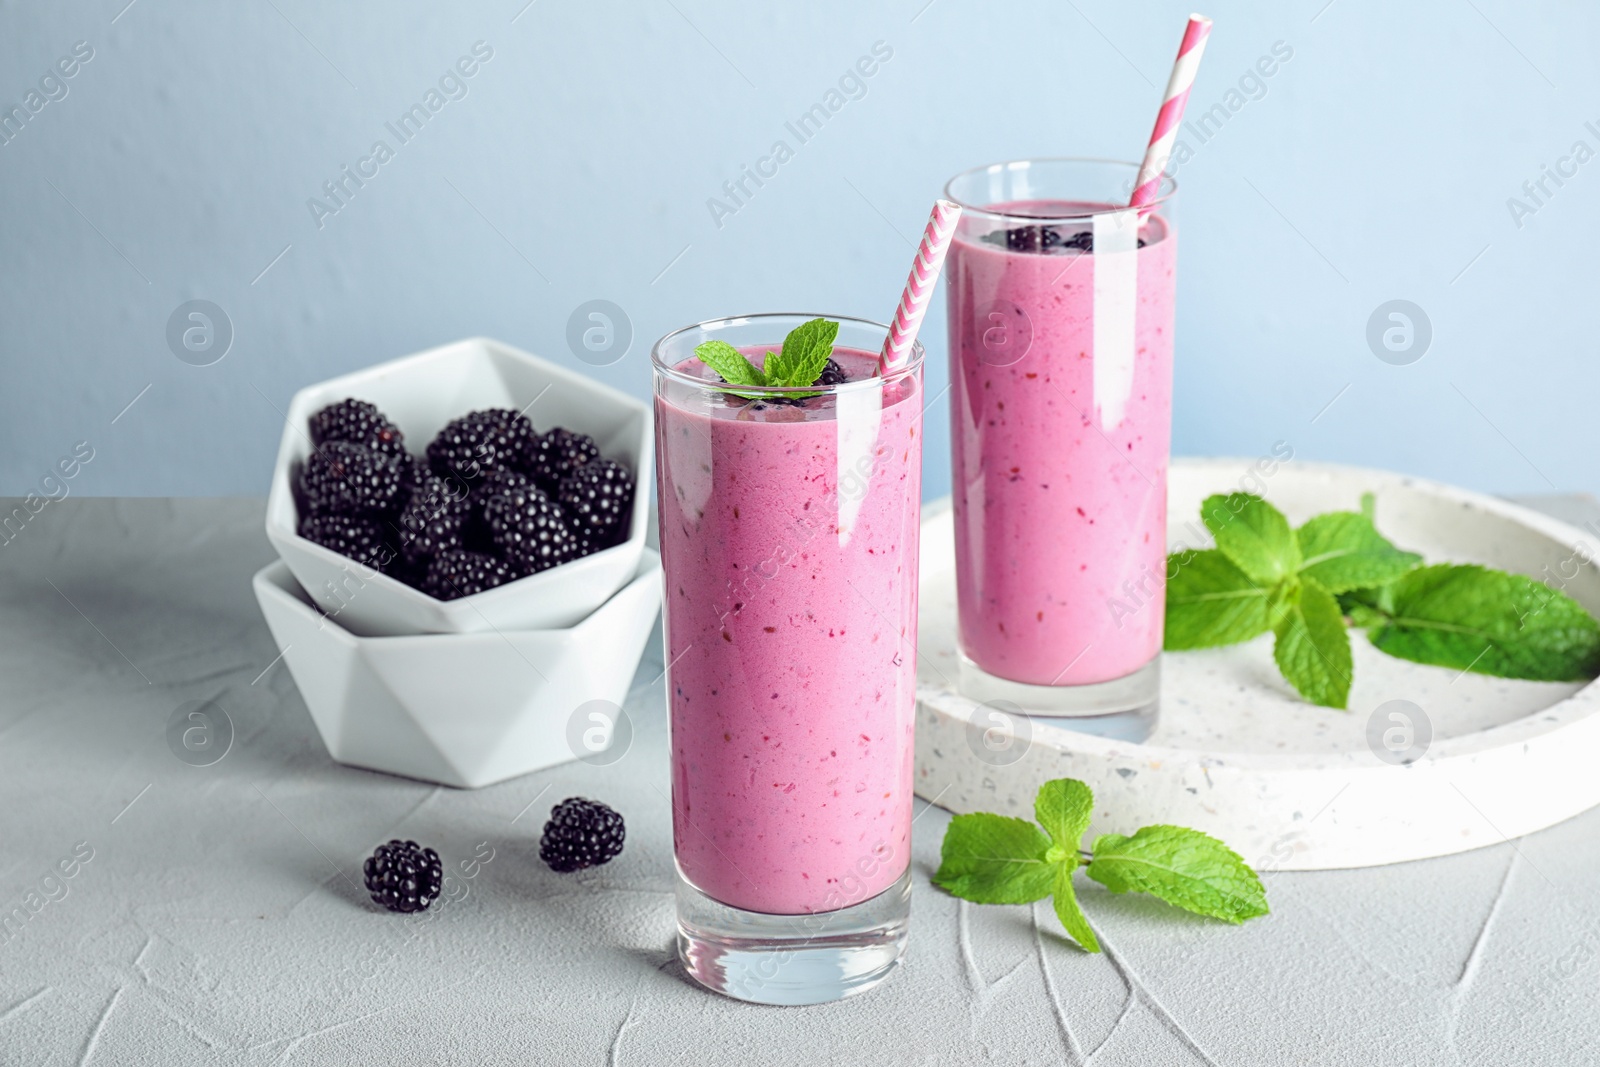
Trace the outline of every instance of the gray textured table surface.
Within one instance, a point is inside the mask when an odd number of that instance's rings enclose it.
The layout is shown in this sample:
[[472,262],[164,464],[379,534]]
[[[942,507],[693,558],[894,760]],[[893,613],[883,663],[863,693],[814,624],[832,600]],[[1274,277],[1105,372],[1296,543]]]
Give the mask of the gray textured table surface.
[[[906,966],[882,987],[852,1001],[805,1010],[749,1007],[698,990],[673,962],[670,835],[659,641],[653,642],[629,698],[637,733],[628,756],[607,768],[573,764],[470,793],[340,767],[329,759],[253,601],[248,577],[270,559],[258,501],[70,500],[46,506],[0,553],[0,915],[21,906],[28,918],[0,937],[0,1064],[667,1064],[1243,1064],[1594,1064],[1600,1057],[1600,811],[1531,837],[1454,857],[1375,870],[1266,875],[1273,915],[1235,929],[1085,886],[1083,903],[1109,951],[1091,958],[1063,942],[1046,907],[968,907],[927,884],[948,815],[917,802],[914,929]],[[374,845],[395,835],[434,844],[456,874],[455,898],[416,918],[378,912],[358,888],[361,861]],[[554,875],[532,853],[549,804],[575,793],[604,799],[626,814],[629,845],[618,861],[590,873]],[[228,710],[237,734],[227,757],[203,769],[178,762],[164,740],[169,717],[183,702],[212,697]],[[1600,515],[1591,500],[1543,501],[1567,520]],[[493,849],[467,879],[459,865]],[[73,877],[45,879],[64,860]]]

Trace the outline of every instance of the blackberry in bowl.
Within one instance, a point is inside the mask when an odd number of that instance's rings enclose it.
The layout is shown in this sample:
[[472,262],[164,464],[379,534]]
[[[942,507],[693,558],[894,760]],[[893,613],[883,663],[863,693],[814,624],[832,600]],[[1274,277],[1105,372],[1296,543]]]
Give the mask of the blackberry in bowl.
[[[267,536],[311,598],[353,632],[365,636],[539,629],[574,625],[630,580],[643,550],[648,515],[633,503],[652,477],[650,410],[645,403],[566,369],[491,340],[473,338],[303,388],[290,403],[268,503]],[[568,507],[558,499],[567,477],[601,460],[618,465],[627,487],[618,492],[614,474],[592,494],[576,489]]]

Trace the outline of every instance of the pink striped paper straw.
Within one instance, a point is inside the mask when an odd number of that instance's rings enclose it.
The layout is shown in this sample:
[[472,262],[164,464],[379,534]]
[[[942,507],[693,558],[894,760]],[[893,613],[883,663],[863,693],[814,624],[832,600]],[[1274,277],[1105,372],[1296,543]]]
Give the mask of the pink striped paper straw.
[[950,201],[941,199],[936,201],[920,243],[914,263],[878,360],[879,375],[885,376],[909,357],[929,301],[938,281],[944,260],[961,214],[961,207]]
[[1190,17],[1165,93],[1164,98],[1136,179],[1129,206],[1138,207],[1148,203],[1156,198],[1164,170],[1170,157],[1184,110],[1212,25],[1212,19],[1194,13]]

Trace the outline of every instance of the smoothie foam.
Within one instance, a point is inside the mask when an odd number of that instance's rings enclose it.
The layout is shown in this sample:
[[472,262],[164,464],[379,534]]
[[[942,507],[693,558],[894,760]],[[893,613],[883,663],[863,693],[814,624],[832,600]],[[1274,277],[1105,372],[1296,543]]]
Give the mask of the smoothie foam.
[[[679,383],[658,392],[656,410],[662,553],[667,563],[666,614],[675,852],[684,878],[716,901],[749,911],[800,915],[856,905],[890,887],[906,870],[910,857],[914,700],[914,632],[916,614],[922,394],[915,376],[880,385],[849,386],[800,406],[731,400],[716,392]],[[833,355],[855,381],[875,375],[874,354],[839,348]],[[675,368],[681,374],[716,382],[705,366],[692,359]],[[758,365],[764,349],[745,350]]]
[[1032,217],[1037,224],[1006,235],[1020,220],[967,220],[949,253],[946,272],[951,338],[953,493],[961,646],[967,656],[989,674],[1032,685],[1078,685],[1120,679],[1149,663],[1161,650],[1164,618],[1166,475],[1170,443],[1175,234],[1167,220],[1153,215],[1138,235],[1144,246],[1114,252],[1112,235],[1081,215],[1111,207],[1051,200],[992,205],[986,212]]

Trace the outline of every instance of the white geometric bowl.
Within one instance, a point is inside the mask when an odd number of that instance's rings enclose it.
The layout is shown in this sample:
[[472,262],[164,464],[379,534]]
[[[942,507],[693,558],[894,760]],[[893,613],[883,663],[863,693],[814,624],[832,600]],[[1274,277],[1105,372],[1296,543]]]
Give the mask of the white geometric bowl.
[[[303,388],[291,400],[270,489],[266,519],[266,535],[305,590],[349,631],[364,636],[523,630],[568,627],[589,615],[636,573],[649,524],[647,501],[652,479],[653,436],[650,407],[635,398],[497,341],[477,338],[457,342]],[[417,458],[441,428],[454,419],[479,408],[506,407],[524,411],[543,431],[558,425],[593,437],[602,455],[627,464],[636,481],[627,541],[591,555],[466,598],[443,602],[297,535],[293,480],[311,449],[307,419],[319,409],[349,396],[375,403],[403,432],[408,449]]]
[[[577,627],[552,630],[366,638],[352,635],[316,609],[282,561],[271,564],[253,576],[253,587],[262,611],[331,757],[341,763],[462,788],[477,788],[577,758],[595,759],[620,735],[619,712],[659,610],[662,584],[659,554],[645,548],[633,579]],[[594,723],[610,724],[596,733]]]

